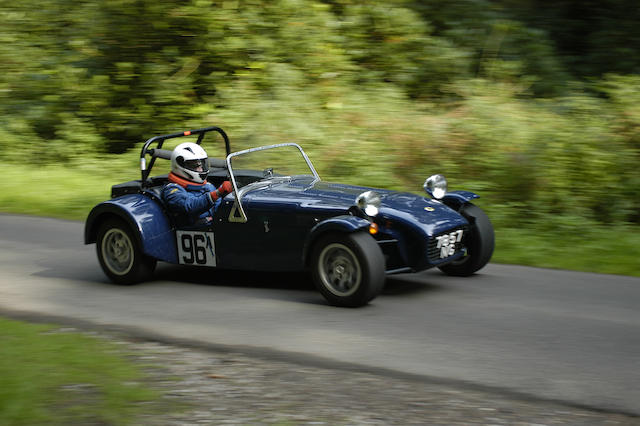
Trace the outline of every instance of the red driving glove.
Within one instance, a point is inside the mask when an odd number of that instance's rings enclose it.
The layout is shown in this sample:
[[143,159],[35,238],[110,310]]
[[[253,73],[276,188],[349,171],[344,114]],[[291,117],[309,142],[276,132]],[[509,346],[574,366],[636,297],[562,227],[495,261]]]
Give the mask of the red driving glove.
[[215,201],[219,198],[221,198],[233,191],[232,190],[232,186],[230,182],[228,181],[224,181],[215,191],[211,191],[210,194],[213,201]]

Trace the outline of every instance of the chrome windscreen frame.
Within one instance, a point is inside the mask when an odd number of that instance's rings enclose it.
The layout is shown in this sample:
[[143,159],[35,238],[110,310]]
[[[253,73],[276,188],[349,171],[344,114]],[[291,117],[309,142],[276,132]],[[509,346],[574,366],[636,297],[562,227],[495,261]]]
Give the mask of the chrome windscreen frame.
[[302,148],[297,143],[283,143],[279,144],[258,147],[247,149],[229,154],[226,159],[227,167],[232,185],[236,196],[228,220],[237,223],[246,223],[248,219],[242,204],[242,197],[249,191],[267,187],[271,185],[275,182],[281,181],[281,178],[276,178],[264,181],[260,181],[252,183],[239,189],[231,164],[232,158],[238,156],[260,151],[284,147],[294,147],[298,149],[314,177],[314,182],[320,181],[320,177],[311,162],[309,158]]

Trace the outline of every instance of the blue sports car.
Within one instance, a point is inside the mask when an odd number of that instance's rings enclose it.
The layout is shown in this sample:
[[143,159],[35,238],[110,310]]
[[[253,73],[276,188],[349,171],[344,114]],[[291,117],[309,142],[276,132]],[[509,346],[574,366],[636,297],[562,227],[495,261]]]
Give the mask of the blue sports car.
[[[326,182],[322,180],[302,148],[293,142],[231,152],[228,137],[218,126],[153,137],[145,142],[140,155],[141,179],[113,185],[111,199],[94,206],[86,221],[85,244],[96,243],[98,259],[104,272],[115,283],[130,284],[146,280],[152,275],[157,261],[214,268],[272,271],[308,271],[319,291],[331,305],[354,307],[365,305],[381,292],[388,274],[414,272],[436,267],[448,275],[469,276],[484,267],[491,258],[494,247],[493,227],[487,215],[471,202],[478,195],[465,191],[447,191],[447,180],[441,175],[430,176],[423,185],[428,197],[408,193]],[[169,159],[172,151],[161,148],[167,140],[188,137],[200,144],[210,131],[222,136],[226,158],[209,158],[209,181],[218,187],[225,179],[231,181],[233,190],[218,205],[213,222],[198,226],[177,226],[161,198],[161,190],[167,183],[167,175],[150,176],[156,159]]]

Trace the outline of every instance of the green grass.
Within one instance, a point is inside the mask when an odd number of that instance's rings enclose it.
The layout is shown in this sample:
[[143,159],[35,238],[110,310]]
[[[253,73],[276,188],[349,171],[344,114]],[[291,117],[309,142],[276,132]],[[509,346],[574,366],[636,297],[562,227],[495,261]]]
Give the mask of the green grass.
[[90,161],[78,166],[49,165],[40,167],[27,173],[15,166],[4,168],[3,175],[11,185],[4,185],[0,192],[0,210],[9,213],[20,213],[69,219],[84,220],[93,206],[100,202],[110,198],[111,188],[113,184],[135,179],[139,179],[139,171],[136,167],[135,157],[114,156],[105,159],[100,164],[96,161]]
[[552,232],[542,232],[536,229],[518,228],[497,228],[496,233],[496,250],[491,262],[527,265],[549,268],[635,276],[640,277],[640,233],[636,227],[620,225],[608,227],[601,225],[593,225],[578,232],[568,230]]
[[[530,223],[517,229],[506,220],[500,218],[508,207],[491,206],[491,200],[482,197],[479,205],[495,211],[489,215],[496,218],[496,249],[492,262],[636,276],[640,276],[640,233],[637,226],[625,225],[607,226],[600,224],[561,221],[555,225],[549,220],[542,223]],[[16,167],[7,168],[3,175],[12,186],[4,186],[0,191],[0,211],[11,213],[21,213],[79,220],[84,220],[93,206],[109,198],[111,184],[139,178],[135,154],[129,153],[100,160],[84,161],[82,165],[67,168],[60,165],[50,165],[29,173],[28,177]]]
[[159,399],[159,394],[142,384],[144,377],[140,369],[130,362],[116,345],[100,339],[78,333],[64,332],[52,325],[34,325],[0,318],[0,424],[6,425],[121,424],[136,424],[135,419],[155,404],[148,404]]

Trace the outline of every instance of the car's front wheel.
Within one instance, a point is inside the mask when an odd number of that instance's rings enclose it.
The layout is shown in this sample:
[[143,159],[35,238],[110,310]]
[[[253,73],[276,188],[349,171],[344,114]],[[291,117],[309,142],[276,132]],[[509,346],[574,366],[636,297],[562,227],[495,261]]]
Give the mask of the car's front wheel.
[[319,291],[327,300],[332,305],[348,307],[358,307],[366,304],[373,299],[382,291],[386,278],[384,257],[376,241],[368,234],[360,232],[349,234],[331,234],[321,237],[314,246],[311,258],[311,273],[315,284]]
[[494,230],[491,222],[483,210],[471,203],[466,203],[459,212],[469,221],[470,229],[465,237],[464,242],[467,251],[465,256],[460,259],[446,265],[440,266],[439,269],[448,275],[457,276],[470,276],[482,268],[489,262],[494,250]]
[[156,260],[144,255],[138,246],[136,241],[129,228],[122,220],[116,219],[111,219],[104,222],[99,228],[96,243],[97,255],[101,266],[105,274],[114,282],[120,284],[133,284],[148,279],[152,274],[156,265]]

